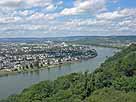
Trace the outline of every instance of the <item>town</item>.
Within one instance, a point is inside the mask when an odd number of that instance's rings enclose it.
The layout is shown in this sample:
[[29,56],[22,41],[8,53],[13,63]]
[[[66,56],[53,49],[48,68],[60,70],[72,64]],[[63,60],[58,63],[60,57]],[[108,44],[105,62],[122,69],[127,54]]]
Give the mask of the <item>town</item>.
[[45,43],[7,43],[1,42],[0,45],[0,70],[3,71],[10,71],[8,72],[17,71],[26,71],[30,69],[36,69],[41,68],[48,67],[52,65],[60,65],[66,63],[83,60],[86,59],[92,58],[97,56],[97,53],[95,49],[92,49],[92,47],[88,45],[80,45],[68,44],[64,42],[58,43],[50,41],[48,41]]

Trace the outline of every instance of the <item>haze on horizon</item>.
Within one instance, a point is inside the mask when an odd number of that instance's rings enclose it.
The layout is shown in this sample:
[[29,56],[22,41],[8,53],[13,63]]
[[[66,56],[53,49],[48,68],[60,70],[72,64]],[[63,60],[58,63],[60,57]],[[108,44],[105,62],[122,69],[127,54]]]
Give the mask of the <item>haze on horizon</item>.
[[108,36],[112,35],[116,36],[123,35],[136,35],[136,0],[0,0],[0,38],[21,37],[50,37],[71,36]]

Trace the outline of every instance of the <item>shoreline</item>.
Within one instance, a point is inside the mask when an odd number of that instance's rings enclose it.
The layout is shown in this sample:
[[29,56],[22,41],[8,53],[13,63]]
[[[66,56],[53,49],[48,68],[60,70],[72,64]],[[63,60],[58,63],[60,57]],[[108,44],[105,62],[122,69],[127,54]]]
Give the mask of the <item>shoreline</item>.
[[[107,45],[94,44],[81,44],[81,45],[88,45],[96,47],[111,48],[122,49],[127,46],[119,46]],[[75,43],[78,44],[80,45],[80,44],[81,43]]]
[[113,46],[101,45],[93,45],[93,44],[90,46],[100,47],[109,48],[122,49],[126,46],[119,47],[117,46]]
[[33,69],[29,69],[25,71],[4,71],[0,70],[0,78],[6,76],[12,75],[16,75],[22,73],[32,72],[40,70],[39,71],[41,70],[53,68],[61,66],[64,66],[70,64],[78,63],[78,62],[87,60],[97,57],[97,55],[90,58],[84,59],[82,59],[71,61],[65,62],[61,64],[54,64],[46,66],[41,67],[36,69],[37,68]]

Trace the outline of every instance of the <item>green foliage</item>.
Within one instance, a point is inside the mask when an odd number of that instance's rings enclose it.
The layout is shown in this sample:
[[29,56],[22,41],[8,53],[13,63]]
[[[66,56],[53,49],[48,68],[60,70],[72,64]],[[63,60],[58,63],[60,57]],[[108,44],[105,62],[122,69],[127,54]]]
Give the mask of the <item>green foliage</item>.
[[116,90],[120,90],[128,92],[131,91],[132,92],[136,92],[136,76],[132,77],[125,77],[117,78],[117,79],[113,81],[113,86]]
[[38,84],[34,85],[29,88],[24,90],[21,94],[8,97],[7,99],[0,101],[1,102],[136,102],[136,45],[134,44],[133,44],[127,48],[124,49],[120,52],[119,52],[112,57],[108,58],[101,66],[92,73],[87,72],[87,71],[83,73],[72,73],[72,74],[61,77],[60,76],[57,80],[51,81],[44,81]]
[[136,93],[132,92],[128,92],[128,93],[121,91],[116,90],[108,88],[104,88],[104,89],[97,90],[86,100],[89,102],[136,102],[136,98],[134,97],[136,97]]

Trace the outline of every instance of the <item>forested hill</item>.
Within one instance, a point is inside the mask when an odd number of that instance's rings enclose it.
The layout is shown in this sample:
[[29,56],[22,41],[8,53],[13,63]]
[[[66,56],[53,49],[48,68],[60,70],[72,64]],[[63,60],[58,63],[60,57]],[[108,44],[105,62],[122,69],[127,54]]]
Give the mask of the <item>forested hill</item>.
[[12,96],[9,97],[5,100],[0,101],[1,102],[136,102],[136,45],[132,44],[127,48],[124,49],[120,52],[119,52],[112,57],[108,58],[101,66],[92,73],[87,72],[83,73],[75,73],[65,76],[61,77],[54,81],[44,81],[36,85],[34,85],[29,88],[24,90],[21,94]]

